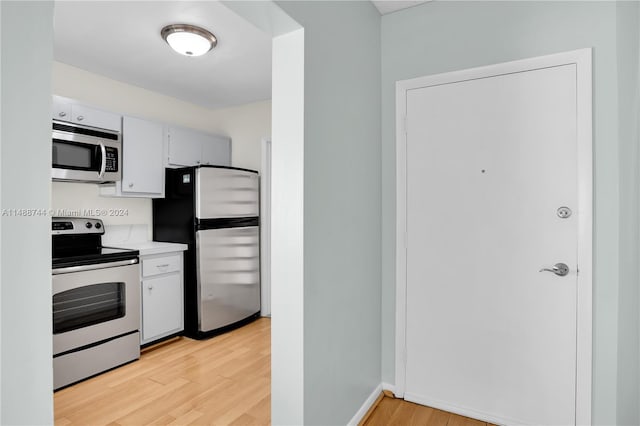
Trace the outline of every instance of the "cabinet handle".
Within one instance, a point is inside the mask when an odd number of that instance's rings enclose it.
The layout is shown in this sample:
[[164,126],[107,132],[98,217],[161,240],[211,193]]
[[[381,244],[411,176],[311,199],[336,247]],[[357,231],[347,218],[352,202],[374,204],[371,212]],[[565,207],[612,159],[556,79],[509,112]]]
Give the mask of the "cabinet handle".
[[59,112],[59,116],[61,117],[65,117],[67,114],[64,112]]
[[129,188],[133,188],[134,184],[135,183],[129,183],[128,186]]
[[153,290],[153,285],[149,285],[148,288],[149,290]]
[[168,264],[160,264],[162,265],[157,265],[157,268],[166,268],[170,265]]
[[84,120],[84,117],[80,115],[80,116],[77,117],[77,120],[80,121]]

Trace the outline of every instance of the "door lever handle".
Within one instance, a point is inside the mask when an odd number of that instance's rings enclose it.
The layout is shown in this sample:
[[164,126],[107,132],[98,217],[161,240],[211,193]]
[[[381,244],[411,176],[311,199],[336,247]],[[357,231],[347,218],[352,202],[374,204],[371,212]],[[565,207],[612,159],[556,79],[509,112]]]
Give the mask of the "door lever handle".
[[569,271],[569,267],[566,264],[562,263],[557,263],[551,268],[546,268],[540,269],[539,273],[540,272],[551,272],[559,276],[564,276],[568,275]]

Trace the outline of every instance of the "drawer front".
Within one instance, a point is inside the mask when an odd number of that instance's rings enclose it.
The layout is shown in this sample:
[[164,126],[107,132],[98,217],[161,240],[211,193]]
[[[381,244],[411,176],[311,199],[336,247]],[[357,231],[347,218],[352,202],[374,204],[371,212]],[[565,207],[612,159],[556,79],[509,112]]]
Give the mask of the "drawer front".
[[139,332],[135,332],[80,351],[73,352],[53,358],[53,384],[55,390],[111,369],[140,358]]
[[143,277],[148,277],[181,270],[182,267],[181,254],[173,254],[171,255],[149,258],[143,257],[142,262],[142,273]]

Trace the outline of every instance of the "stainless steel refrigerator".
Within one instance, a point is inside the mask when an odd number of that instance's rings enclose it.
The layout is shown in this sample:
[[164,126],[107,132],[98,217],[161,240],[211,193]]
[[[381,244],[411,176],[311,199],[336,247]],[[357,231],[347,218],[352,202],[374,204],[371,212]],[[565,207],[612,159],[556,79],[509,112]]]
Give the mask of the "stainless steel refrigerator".
[[166,170],[165,199],[153,199],[153,238],[157,241],[187,243],[189,248],[185,254],[184,274],[185,278],[185,335],[199,339],[209,337],[239,326],[259,317],[260,303],[259,177],[257,171],[219,166],[199,166]]

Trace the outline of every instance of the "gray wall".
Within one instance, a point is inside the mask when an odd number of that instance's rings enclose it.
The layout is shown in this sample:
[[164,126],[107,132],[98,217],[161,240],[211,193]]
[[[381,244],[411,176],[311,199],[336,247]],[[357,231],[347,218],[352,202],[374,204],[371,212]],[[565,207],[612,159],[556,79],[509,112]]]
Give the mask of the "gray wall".
[[50,219],[45,213],[34,216],[16,216],[8,209],[41,209],[46,211],[49,207],[51,151],[50,144],[50,120],[53,14],[53,2],[15,2],[1,1],[0,5],[1,23],[1,134],[0,157],[0,206],[3,210],[0,222],[1,235],[0,239],[1,343],[1,424],[53,424],[51,317],[51,263]]
[[640,2],[619,2],[618,7],[618,25],[617,30],[618,52],[618,85],[619,107],[620,181],[621,206],[620,211],[620,264],[618,354],[618,400],[617,404],[618,412],[617,425],[640,425],[640,378],[639,359],[640,341],[639,290],[640,274],[638,262],[640,258],[639,241],[639,195],[640,177],[638,125],[640,116],[639,99],[639,69],[638,64],[640,53]]
[[358,1],[324,2],[278,2],[283,10],[304,27],[305,43],[304,238],[304,424],[338,425],[347,423],[380,382],[380,247],[381,243],[380,182],[380,15],[371,3]]
[[[432,2],[382,17],[382,312],[382,377],[385,382],[394,383],[395,276],[395,128],[394,83],[398,80],[588,47],[594,47],[594,203],[594,323],[593,418],[596,424],[616,424],[618,411],[630,421],[637,419],[637,293],[637,267],[632,264],[637,262],[637,220],[637,179],[634,175],[637,156],[632,139],[619,140],[618,88],[619,66],[637,66],[637,53],[631,57],[617,56],[618,36],[629,36],[633,22],[623,31],[617,32],[618,11],[616,2]],[[624,311],[619,310],[619,300],[628,293],[632,297]],[[618,383],[619,370],[622,375],[635,372],[627,384]],[[620,340],[631,339],[625,354],[619,353]],[[629,250],[629,262],[621,263],[620,249]],[[632,205],[622,218],[623,200]],[[628,327],[618,327],[618,321],[629,321]],[[625,74],[625,82],[633,78]],[[621,235],[629,239],[623,243]],[[630,405],[635,394],[635,405]]]

